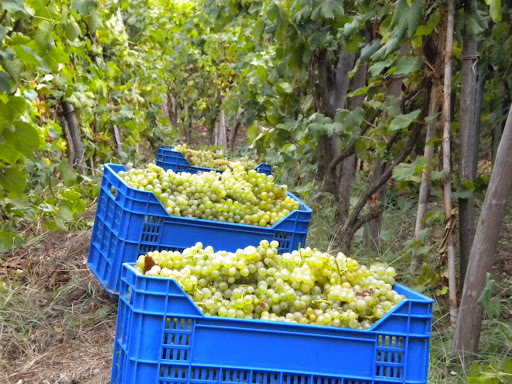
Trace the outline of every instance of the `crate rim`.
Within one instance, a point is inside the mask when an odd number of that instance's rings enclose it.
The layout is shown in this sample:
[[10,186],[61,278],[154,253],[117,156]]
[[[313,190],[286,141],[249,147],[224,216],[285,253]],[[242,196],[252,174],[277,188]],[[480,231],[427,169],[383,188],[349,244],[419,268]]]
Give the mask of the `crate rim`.
[[153,195],[167,215],[172,218],[177,218],[193,222],[199,222],[218,223],[236,227],[266,230],[279,230],[278,226],[287,219],[294,213],[301,213],[312,214],[312,209],[305,203],[289,191],[287,191],[287,195],[291,197],[302,205],[304,209],[294,210],[270,227],[260,227],[262,226],[226,222],[209,220],[197,218],[192,218],[181,216],[176,216],[168,214],[162,203],[152,191],[143,191],[132,187],[119,177],[117,172],[112,167],[112,166],[124,168],[124,171],[127,171],[126,167],[121,164],[111,163],[107,163],[103,166],[109,169],[114,176],[130,190],[140,193],[149,194]]
[[[258,324],[277,325],[287,325],[304,329],[311,329],[335,331],[349,331],[358,332],[363,334],[374,333],[380,333],[376,328],[395,312],[408,303],[432,304],[436,301],[414,290],[396,282],[393,286],[420,297],[418,298],[407,298],[396,305],[380,319],[376,322],[368,329],[356,329],[341,327],[324,326],[312,324],[301,324],[253,319],[230,318],[226,317],[205,315],[193,301],[176,280],[169,278],[161,277],[145,276],[135,269],[135,263],[123,263],[122,268],[126,269],[139,278],[154,280],[165,280],[172,281],[178,288],[192,305],[197,309],[198,315],[189,315],[185,317],[196,318],[212,319],[224,321],[235,321],[249,324],[253,324],[256,320]],[[158,293],[137,289],[136,292],[149,293],[159,296],[166,296],[165,292]],[[433,318],[432,312],[428,314],[414,315],[419,318]],[[137,310],[132,308],[133,311],[147,314],[150,312]],[[124,280],[131,289],[133,289],[123,275],[121,280]],[[122,294],[118,298],[122,300]],[[415,333],[410,336],[418,336]],[[422,337],[428,337],[424,335],[419,335]]]
[[[157,151],[161,149],[168,149],[175,152],[179,153],[183,155],[181,152],[174,150],[174,146],[172,145],[166,145],[158,147]],[[267,163],[260,162],[254,169],[255,169],[263,165],[271,165]],[[194,166],[189,163],[189,166],[191,167],[204,168],[208,168],[206,167]],[[223,172],[223,170],[222,170],[211,168],[211,170]],[[188,160],[184,159],[187,161],[188,164]]]

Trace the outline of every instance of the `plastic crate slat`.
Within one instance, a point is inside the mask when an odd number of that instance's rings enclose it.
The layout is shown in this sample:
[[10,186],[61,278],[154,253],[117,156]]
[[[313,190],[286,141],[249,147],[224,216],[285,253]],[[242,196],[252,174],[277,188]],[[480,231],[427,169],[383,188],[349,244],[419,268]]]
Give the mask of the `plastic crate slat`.
[[[313,335],[309,334],[298,333],[296,334],[306,338],[308,337],[323,338],[339,339],[341,337],[337,336],[324,334],[317,334]],[[354,336],[350,336],[346,338],[348,339],[360,342],[364,342],[372,344],[375,342],[373,338],[366,338]],[[198,328],[213,329],[230,329],[229,325],[218,325],[220,326],[204,325],[199,324],[195,326]],[[260,332],[264,333],[270,331],[263,329],[251,328],[235,327],[230,328],[235,330],[244,330],[257,333]],[[272,334],[289,334],[289,331],[282,331],[272,330]],[[260,322],[266,324],[270,323],[262,320],[257,320]],[[309,325],[309,327],[320,327],[322,326]],[[348,330],[345,328],[339,328],[342,330]],[[288,324],[293,326],[294,324]]]
[[[208,367],[192,365],[189,372],[189,366],[184,367],[182,362],[167,362],[161,364],[160,372],[165,372],[167,377],[159,376],[159,382],[175,382],[171,380],[181,380],[192,383],[222,383],[229,382],[230,377],[241,378],[245,381],[238,381],[236,382],[255,383],[266,383],[277,377],[279,383],[288,384],[329,384],[333,383],[354,384],[382,384],[401,383],[402,381],[392,378],[386,378],[386,380],[368,380],[356,377],[348,378],[321,376],[312,375],[307,373],[303,374],[291,372],[269,371],[264,372],[249,369],[245,370],[234,368]],[[190,376],[183,378],[184,375]]]

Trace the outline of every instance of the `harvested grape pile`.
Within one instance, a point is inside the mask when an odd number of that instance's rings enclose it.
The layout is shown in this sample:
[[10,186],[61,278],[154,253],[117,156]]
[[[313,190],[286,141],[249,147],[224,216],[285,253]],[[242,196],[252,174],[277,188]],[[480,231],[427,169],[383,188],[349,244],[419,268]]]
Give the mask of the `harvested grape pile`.
[[242,163],[234,163],[232,169],[228,169],[221,174],[214,171],[193,174],[187,173],[175,173],[171,170],[165,171],[161,168],[153,164],[149,164],[145,169],[133,169],[127,172],[122,171],[117,174],[130,186],[137,189],[153,192],[160,200],[170,215],[204,219],[208,220],[256,225],[263,227],[272,226],[286,216],[292,211],[300,208],[300,203],[287,195],[287,187],[283,185],[275,185],[273,175],[266,175],[253,170],[247,171]]
[[216,251],[210,246],[203,248],[201,242],[181,252],[175,251],[150,252],[138,258],[136,268],[147,276],[174,278],[206,315],[236,318],[256,319],[363,329],[367,329],[396,305],[405,298],[392,289],[394,282],[395,271],[392,267],[373,266],[369,268],[340,253],[335,256],[308,247],[280,255],[277,251],[278,243],[263,240],[258,247],[250,246],[235,252]]
[[[182,153],[191,166],[205,167],[214,169],[225,170],[231,167],[232,161],[228,158],[225,157],[223,151],[219,150],[214,151],[204,150],[197,150],[190,148],[186,144],[174,146],[172,150]],[[240,158],[236,161],[244,165],[247,170],[254,169],[257,165],[255,161],[245,158]]]

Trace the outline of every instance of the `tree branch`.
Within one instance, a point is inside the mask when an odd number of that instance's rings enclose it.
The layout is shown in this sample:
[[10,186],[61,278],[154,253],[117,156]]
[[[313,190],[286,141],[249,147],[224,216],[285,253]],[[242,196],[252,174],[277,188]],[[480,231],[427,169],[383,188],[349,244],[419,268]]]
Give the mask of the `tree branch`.
[[383,211],[383,210],[384,209],[381,207],[374,209],[361,217],[355,222],[353,230],[354,233],[360,228],[367,223],[377,218],[381,215]]
[[[391,150],[393,145],[400,139],[402,133],[401,130],[399,130],[395,132],[395,133],[386,145],[385,152],[386,150],[386,154],[389,154]],[[386,169],[388,162],[388,161],[383,162],[385,163],[381,163],[381,165],[382,169]],[[381,172],[381,169],[378,169],[379,173]]]
[[404,161],[412,151],[416,142],[420,135],[422,128],[422,124],[417,124],[412,130],[406,147],[402,153],[381,175],[368,189],[361,197],[349,216],[346,222],[340,231],[340,235],[346,233],[348,229],[354,227],[358,219],[360,213],[372,195],[376,192],[391,178],[393,169]]
[[360,137],[364,135],[371,125],[370,124],[366,124],[361,130],[360,135],[357,137],[351,140],[351,141],[347,146],[329,165],[329,167],[328,172],[332,173],[336,166],[342,161],[348,157],[355,153],[355,146]]

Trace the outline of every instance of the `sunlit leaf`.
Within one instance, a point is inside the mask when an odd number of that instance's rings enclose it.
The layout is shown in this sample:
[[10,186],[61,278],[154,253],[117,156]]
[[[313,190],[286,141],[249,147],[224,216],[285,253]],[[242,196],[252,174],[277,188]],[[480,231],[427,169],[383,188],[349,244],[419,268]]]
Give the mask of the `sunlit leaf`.
[[490,3],[489,13],[493,22],[497,23],[501,21],[502,17],[502,11],[501,0],[492,0],[491,5]]
[[14,131],[9,130],[5,130],[3,133],[4,140],[8,143],[16,148],[18,152],[26,156],[31,156],[36,148],[38,147],[40,142],[40,138],[37,130],[30,124],[26,122],[20,121],[16,121],[13,123]]

